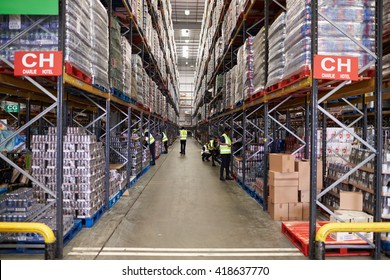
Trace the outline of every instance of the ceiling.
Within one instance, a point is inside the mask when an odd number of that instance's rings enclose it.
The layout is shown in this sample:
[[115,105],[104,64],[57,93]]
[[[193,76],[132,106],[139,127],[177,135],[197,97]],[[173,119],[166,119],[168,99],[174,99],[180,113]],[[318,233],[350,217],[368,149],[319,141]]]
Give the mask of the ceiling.
[[[181,76],[193,75],[196,58],[198,54],[200,31],[204,12],[205,0],[170,0],[172,7],[172,17],[175,34],[176,48],[178,56],[178,69]],[[183,57],[183,50],[188,46],[188,58]],[[188,30],[189,32],[188,36],[181,30]],[[191,14],[186,15],[184,10],[189,10]]]

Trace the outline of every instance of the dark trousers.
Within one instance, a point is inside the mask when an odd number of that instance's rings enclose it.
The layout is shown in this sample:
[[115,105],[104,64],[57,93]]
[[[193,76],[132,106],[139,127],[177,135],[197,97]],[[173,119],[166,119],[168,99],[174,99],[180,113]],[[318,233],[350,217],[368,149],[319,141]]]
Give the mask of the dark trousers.
[[181,152],[179,153],[185,154],[186,144],[186,140],[180,140],[181,148]]
[[217,151],[216,150],[212,150],[211,152],[212,158],[212,164],[215,165],[215,163],[217,155]]
[[168,141],[166,141],[165,143],[164,141],[164,145],[165,153],[168,153]]
[[211,155],[210,153],[203,153],[202,156],[202,160],[210,160],[208,159],[212,156]]
[[149,147],[151,155],[151,165],[155,165],[155,153],[156,155],[155,150],[156,152],[155,145],[155,141],[154,143],[149,145]]
[[231,154],[222,154],[221,157],[220,175],[220,178],[224,178],[224,170],[226,170],[226,177],[228,177],[230,176],[229,171],[230,166]]

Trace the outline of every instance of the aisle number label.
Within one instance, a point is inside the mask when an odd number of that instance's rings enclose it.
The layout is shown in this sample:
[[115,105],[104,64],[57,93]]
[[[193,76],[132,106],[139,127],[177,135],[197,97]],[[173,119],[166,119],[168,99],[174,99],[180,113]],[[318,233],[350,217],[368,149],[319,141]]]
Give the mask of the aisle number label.
[[15,61],[14,76],[62,76],[62,51],[52,51],[34,52],[22,51],[18,51],[14,53]]
[[333,56],[319,55],[314,55],[314,78],[322,80],[347,80],[356,81],[359,79],[358,68],[358,57]]

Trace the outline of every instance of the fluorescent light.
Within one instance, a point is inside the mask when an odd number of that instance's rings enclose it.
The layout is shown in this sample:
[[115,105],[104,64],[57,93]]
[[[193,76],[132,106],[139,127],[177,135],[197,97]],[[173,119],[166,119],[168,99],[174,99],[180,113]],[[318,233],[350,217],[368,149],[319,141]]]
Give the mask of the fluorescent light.
[[188,16],[190,15],[190,10],[185,10],[185,15]]
[[194,65],[189,66],[192,68],[194,68]]
[[186,65],[188,65],[188,61],[186,61]]
[[189,43],[189,40],[185,40],[185,43]]

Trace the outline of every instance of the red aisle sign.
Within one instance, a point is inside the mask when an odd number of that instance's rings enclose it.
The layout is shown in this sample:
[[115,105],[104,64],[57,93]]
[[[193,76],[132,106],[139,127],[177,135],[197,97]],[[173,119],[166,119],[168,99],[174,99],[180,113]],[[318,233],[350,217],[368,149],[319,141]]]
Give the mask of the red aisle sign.
[[314,55],[314,78],[322,80],[349,80],[356,81],[359,79],[358,70],[358,58],[356,57],[335,56],[319,55]]
[[46,51],[38,52],[22,51],[18,51],[14,53],[15,62],[14,75],[17,76],[61,76],[63,71],[62,62],[62,51]]

